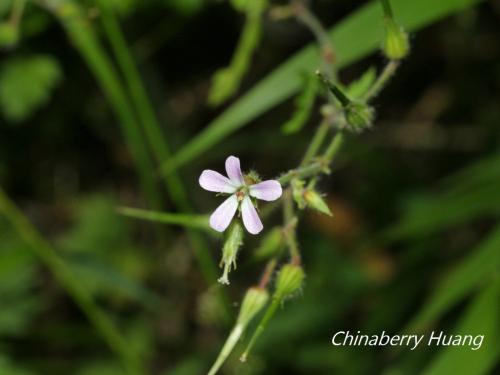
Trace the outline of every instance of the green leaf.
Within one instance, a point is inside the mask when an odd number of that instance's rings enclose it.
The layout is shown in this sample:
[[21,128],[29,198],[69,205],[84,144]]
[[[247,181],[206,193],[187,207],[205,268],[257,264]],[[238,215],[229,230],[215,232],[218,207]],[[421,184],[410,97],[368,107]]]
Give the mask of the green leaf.
[[313,109],[316,96],[319,86],[319,81],[316,75],[311,74],[306,76],[303,91],[297,97],[295,101],[295,110],[291,117],[281,128],[282,132],[286,134],[292,134],[298,132],[305,124],[310,116]]
[[[301,89],[301,83],[300,72],[313,72],[318,65],[317,47],[309,45],[298,52],[257,84],[253,88],[207,126],[201,133],[196,136],[161,167],[165,172],[182,166],[201,155],[219,142],[257,117],[285,100]],[[358,10],[330,30],[331,39],[336,48],[338,58],[337,66],[341,68],[368,55],[379,47],[383,36],[383,23],[382,12],[378,1],[374,1]],[[435,21],[480,2],[482,0],[421,0],[417,1],[393,0],[391,4],[400,23],[409,31],[417,30]]]
[[415,195],[407,200],[403,216],[395,225],[386,230],[382,237],[389,241],[395,241],[403,239],[420,238],[450,227],[480,218],[491,217],[498,217],[500,213],[500,171],[500,155],[495,154],[481,159],[467,166],[458,172],[444,179],[440,184],[443,189],[440,193]]
[[349,84],[346,90],[347,95],[351,98],[355,99],[360,98],[365,94],[375,81],[376,77],[376,69],[373,67],[371,67],[365,71],[361,77],[354,81]]
[[490,279],[499,270],[500,264],[500,226],[485,240],[474,249],[472,249],[469,255],[451,270],[439,285],[437,285],[432,295],[421,310],[416,315],[405,330],[407,332],[412,332],[421,330],[430,324],[476,289],[484,281]]
[[500,356],[500,281],[496,280],[493,284],[478,294],[472,302],[454,331],[453,334],[467,335],[484,335],[484,340],[480,348],[476,350],[471,350],[469,346],[448,347],[440,351],[437,357],[423,373],[425,375],[443,375],[466,374],[482,375],[491,373]]
[[35,111],[47,103],[55,86],[58,84],[62,77],[62,73],[58,62],[50,56],[32,56],[34,57],[14,58],[6,61],[1,68],[0,73],[0,108],[3,115],[7,120],[14,122],[20,122],[26,119]]
[[116,212],[129,217],[173,225],[178,225],[191,228],[207,230],[212,231],[209,226],[209,219],[207,215],[203,215],[181,214],[155,211],[139,209],[127,207],[119,207]]

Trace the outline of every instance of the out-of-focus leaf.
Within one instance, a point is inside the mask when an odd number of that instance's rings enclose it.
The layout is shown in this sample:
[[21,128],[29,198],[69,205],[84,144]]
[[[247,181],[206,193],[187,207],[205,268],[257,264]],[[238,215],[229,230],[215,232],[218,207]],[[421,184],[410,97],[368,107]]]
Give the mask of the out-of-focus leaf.
[[470,254],[450,271],[440,284],[436,287],[433,293],[423,307],[412,320],[405,331],[410,332],[420,331],[434,321],[473,291],[485,281],[492,278],[494,274],[500,267],[500,227],[492,232],[484,241],[475,248],[471,250]]
[[34,261],[24,245],[14,238],[7,235],[3,228],[0,228],[0,311],[0,335],[6,334],[10,335],[14,335],[23,333],[34,316],[40,311],[43,306],[43,302],[40,295],[33,290],[36,284],[36,275]]
[[376,78],[376,68],[371,67],[365,71],[361,77],[354,81],[349,84],[346,90],[348,96],[355,99],[363,96],[373,84]]
[[19,367],[15,364],[8,358],[2,354],[0,354],[0,375],[34,375],[34,373],[32,372]]
[[407,200],[403,215],[399,222],[384,233],[383,237],[390,241],[420,237],[432,234],[456,225],[484,217],[498,217],[500,213],[500,166],[500,155],[493,155],[472,164],[444,180],[441,185],[442,191],[436,194],[422,194],[413,196]]
[[127,375],[118,363],[110,361],[98,361],[92,362],[86,364],[80,368],[76,375]]
[[423,374],[430,375],[472,374],[476,375],[489,374],[500,359],[500,282],[497,280],[490,286],[475,297],[459,323],[453,334],[478,336],[476,335],[484,335],[484,339],[480,348],[476,350],[471,350],[469,346],[448,347],[443,349]]
[[209,219],[207,215],[202,215],[180,214],[175,213],[161,212],[125,207],[119,207],[117,212],[125,216],[161,223],[173,225],[177,225],[199,229],[214,231],[209,228]]
[[304,126],[311,114],[314,107],[314,103],[319,85],[319,81],[317,76],[311,74],[306,76],[303,91],[295,100],[295,110],[291,118],[281,127],[284,134],[292,134],[297,132]]
[[206,364],[198,357],[189,357],[177,365],[172,369],[165,372],[164,375],[184,375],[201,374],[206,371]]
[[126,297],[137,301],[150,308],[155,308],[160,305],[161,299],[156,294],[145,288],[135,281],[119,272],[118,270],[97,262],[90,258],[84,259],[80,257],[68,260],[72,268],[79,276],[84,284],[94,294],[105,293],[114,297],[112,298]]
[[[261,114],[277,105],[292,95],[300,89],[301,83],[300,72],[313,72],[317,66],[318,62],[317,50],[314,45],[309,45],[294,55],[257,84],[246,94],[212,122],[169,160],[165,161],[163,168],[165,172],[183,165],[202,154],[214,145],[251,121]],[[331,29],[330,36],[338,54],[337,66],[341,68],[365,56],[379,47],[383,36],[383,23],[382,12],[378,1],[374,1],[358,10]],[[481,0],[421,0],[417,1],[393,0],[391,4],[399,22],[409,31],[416,30],[450,14],[478,3]]]
[[62,73],[59,64],[55,59],[49,56],[32,56],[34,57],[15,58],[8,60],[1,66],[0,73],[0,106],[3,116],[7,119],[13,122],[19,122],[25,120],[36,110],[47,103],[54,88],[61,81]]

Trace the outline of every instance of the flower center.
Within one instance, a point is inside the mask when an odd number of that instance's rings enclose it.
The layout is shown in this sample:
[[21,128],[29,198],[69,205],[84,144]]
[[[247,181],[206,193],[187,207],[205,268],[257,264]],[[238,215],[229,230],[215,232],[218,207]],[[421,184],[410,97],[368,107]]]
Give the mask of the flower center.
[[244,198],[247,192],[247,191],[246,187],[243,187],[235,193],[235,194],[237,198],[238,202],[241,202]]

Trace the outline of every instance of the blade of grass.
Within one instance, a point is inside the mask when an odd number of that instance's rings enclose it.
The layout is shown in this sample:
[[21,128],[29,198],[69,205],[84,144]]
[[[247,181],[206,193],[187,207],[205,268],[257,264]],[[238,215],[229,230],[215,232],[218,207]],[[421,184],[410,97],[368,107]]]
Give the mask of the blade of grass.
[[87,20],[82,9],[75,3],[71,1],[64,1],[52,6],[45,4],[48,10],[53,13],[63,26],[67,34],[97,80],[112,107],[120,125],[128,146],[135,162],[138,172],[141,186],[151,205],[156,208],[160,208],[161,197],[153,176],[154,166],[149,155],[136,119],[124,90],[114,69],[105,52],[100,45],[94,32]]
[[[141,77],[115,14],[107,1],[97,0],[101,10],[101,17],[106,35],[112,48],[119,67],[125,79],[132,102],[142,125],[148,142],[158,163],[170,157],[170,152],[159,122],[147,93]],[[217,278],[217,269],[208,249],[206,242],[202,236],[188,227],[187,233],[199,266],[207,284],[213,284]],[[193,212],[180,177],[174,173],[164,177],[166,189],[178,210],[185,213]],[[229,318],[230,308],[223,291],[218,289],[217,294],[227,318]]]
[[[248,92],[208,125],[205,129],[177,152],[172,159],[166,159],[162,165],[162,171],[166,173],[184,165],[205,152],[213,146],[266,111],[274,107],[298,91],[301,86],[301,72],[312,72],[317,68],[318,58],[315,46],[309,45],[298,52],[258,83]],[[330,30],[329,34],[333,44],[336,48],[338,58],[336,62],[336,67],[341,68],[377,50],[381,42],[383,34],[383,23],[382,10],[378,1],[373,1],[349,16]],[[421,0],[417,1],[393,0],[391,4],[399,22],[408,30],[417,30],[452,13],[466,8],[480,2],[482,0]]]
[[131,347],[124,338],[109,318],[97,305],[91,296],[66,263],[53,248],[39,233],[4,192],[0,187],[0,212],[7,219],[18,234],[30,247],[34,254],[47,266],[59,283],[72,298],[110,347],[120,359],[129,374],[133,375],[145,373],[138,355],[130,349]]
[[209,226],[209,220],[207,215],[200,215],[184,214],[161,212],[125,207],[119,207],[116,212],[129,217],[173,225],[177,225],[190,228],[208,230],[212,231]]

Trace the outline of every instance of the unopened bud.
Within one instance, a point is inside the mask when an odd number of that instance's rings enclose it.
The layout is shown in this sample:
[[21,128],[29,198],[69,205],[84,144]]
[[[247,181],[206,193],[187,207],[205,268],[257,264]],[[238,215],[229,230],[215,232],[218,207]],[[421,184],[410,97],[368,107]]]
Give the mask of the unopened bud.
[[19,35],[17,27],[9,23],[0,23],[0,48],[5,47],[3,48],[8,48],[13,46],[17,43]]
[[304,198],[308,205],[310,207],[316,210],[329,216],[333,216],[333,215],[328,206],[319,193],[312,189],[307,189],[304,193]]
[[282,229],[279,227],[275,227],[268,232],[263,238],[255,252],[255,256],[259,259],[266,259],[279,254],[279,253],[283,248],[284,244],[283,233]]
[[344,107],[344,111],[345,117],[347,124],[348,129],[354,132],[359,133],[366,129],[371,127],[373,123],[374,117],[374,110],[369,106],[363,103],[357,102],[351,102],[346,106]]
[[236,269],[236,261],[237,253],[243,242],[243,230],[240,223],[234,219],[227,232],[226,239],[223,247],[222,254],[222,258],[220,263],[220,267],[224,267],[223,275],[219,279],[218,281],[223,284],[229,284],[228,275],[232,268]]
[[281,299],[292,295],[300,289],[302,285],[305,275],[303,269],[299,265],[291,264],[287,264],[282,267],[278,275],[276,283],[276,289],[275,294],[276,298]]
[[245,326],[261,311],[266,304],[269,298],[269,295],[266,289],[258,287],[249,288],[243,300],[238,317],[237,324]]
[[408,55],[410,47],[409,46],[408,36],[401,26],[396,23],[392,18],[386,18],[385,24],[386,33],[382,48],[384,53],[386,57],[392,60],[398,60],[402,59]]

